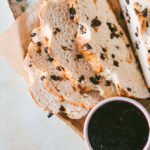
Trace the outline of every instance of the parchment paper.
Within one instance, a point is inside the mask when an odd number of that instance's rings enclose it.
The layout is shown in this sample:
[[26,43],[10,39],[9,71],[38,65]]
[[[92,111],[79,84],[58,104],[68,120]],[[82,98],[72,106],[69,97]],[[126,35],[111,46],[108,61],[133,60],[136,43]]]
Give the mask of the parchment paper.
[[[8,30],[1,35],[0,36],[0,55],[4,57],[9,64],[11,65],[14,70],[22,76],[28,81],[28,76],[25,70],[23,61],[26,54],[30,39],[30,34],[33,29],[34,28],[38,26],[39,26],[39,21],[38,17],[39,11],[39,2],[32,6],[26,10],[26,12],[21,15],[11,26]],[[61,114],[59,114],[58,117],[65,121],[68,125],[74,129],[82,138],[83,136],[83,129],[85,117],[79,120],[72,120]],[[119,4],[119,0],[108,0],[108,3],[109,1],[111,7],[116,15],[120,25],[121,25],[128,35],[126,24],[124,20],[121,15],[121,9]],[[150,105],[149,101],[145,100],[143,100],[139,102],[141,102],[150,113]]]

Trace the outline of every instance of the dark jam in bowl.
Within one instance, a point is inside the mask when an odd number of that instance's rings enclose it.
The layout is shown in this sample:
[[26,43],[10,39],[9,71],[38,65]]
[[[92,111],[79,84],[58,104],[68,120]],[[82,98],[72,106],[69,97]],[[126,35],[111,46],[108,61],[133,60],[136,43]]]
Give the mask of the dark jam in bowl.
[[114,101],[105,104],[94,113],[89,123],[88,129],[88,133],[89,139],[91,145],[94,150],[142,150],[147,142],[149,133],[149,129],[147,121],[144,115],[138,108],[131,104],[126,102],[120,101]]

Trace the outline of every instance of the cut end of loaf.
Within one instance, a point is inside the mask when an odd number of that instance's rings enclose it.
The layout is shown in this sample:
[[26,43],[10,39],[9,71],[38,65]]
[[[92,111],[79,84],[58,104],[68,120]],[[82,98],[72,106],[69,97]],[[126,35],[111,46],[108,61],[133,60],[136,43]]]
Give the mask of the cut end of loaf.
[[[80,1],[70,0],[70,8],[72,8],[76,11],[75,15],[77,18],[77,24],[86,26],[86,27],[90,33],[90,39],[87,35],[87,42],[86,39],[86,33],[83,34],[82,32],[77,34],[76,46],[78,47],[84,56],[88,61],[91,65],[94,71],[97,70],[98,66],[103,68],[102,72],[105,72],[106,76],[111,76],[111,74],[115,74],[117,78],[116,82],[113,83],[117,86],[120,85],[117,89],[119,95],[127,96],[136,98],[140,98],[140,99],[149,97],[149,93],[142,77],[135,61],[131,47],[127,46],[129,42],[124,32],[121,28],[117,21],[115,16],[110,8],[109,3],[105,0],[98,0],[96,4],[92,1]],[[84,40],[87,45],[86,51],[84,48]],[[103,46],[108,51],[106,52],[103,51]],[[76,22],[75,18],[73,22]],[[131,88],[133,90],[127,90]]]

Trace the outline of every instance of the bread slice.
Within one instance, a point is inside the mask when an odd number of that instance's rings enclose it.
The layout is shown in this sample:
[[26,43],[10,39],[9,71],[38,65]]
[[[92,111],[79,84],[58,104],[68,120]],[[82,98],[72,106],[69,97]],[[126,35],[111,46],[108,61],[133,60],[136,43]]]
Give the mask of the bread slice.
[[29,90],[33,98],[37,105],[43,108],[43,109],[55,114],[62,113],[66,113],[69,118],[74,119],[79,119],[86,115],[87,114],[89,110],[78,105],[73,105],[65,101],[61,102],[60,101],[58,97],[54,95],[47,91],[44,87],[41,79],[40,78],[40,72],[34,68],[31,61],[27,55],[25,59],[25,65],[30,78],[30,85]]
[[[59,97],[62,102],[64,99],[72,104],[76,105],[80,105],[87,108],[93,108],[102,98],[99,93],[98,91],[91,90],[87,93],[84,93],[84,89],[81,88],[83,87],[78,87],[80,88],[80,92],[76,90],[73,83],[61,72],[66,70],[61,66],[57,66],[57,67],[53,65],[52,61],[56,61],[52,58],[50,60],[50,57],[48,53],[47,52],[47,48],[45,51],[45,46],[44,46],[42,38],[40,35],[40,29],[38,28],[31,33],[37,34],[32,38],[34,40],[30,43],[28,53],[34,67],[41,72],[41,80],[42,80],[45,87],[48,91]],[[83,89],[83,93],[82,91]]]
[[[111,80],[115,84],[119,94],[130,97],[137,98],[141,99],[150,97],[150,95],[139,70],[128,40],[124,32],[117,22],[116,18],[111,9],[107,1],[108,0],[97,0],[93,1],[87,0],[70,0],[70,19],[74,21],[79,24],[79,29],[76,40],[76,45],[84,56],[88,61],[91,65],[93,69],[96,73],[104,74],[107,79]],[[80,27],[81,25],[85,32],[80,31]]]
[[45,44],[49,47],[49,51],[50,56],[54,58],[54,65],[59,64],[65,69],[66,76],[78,87],[79,84],[83,86],[86,92],[92,90],[100,91],[100,94],[104,97],[109,97],[116,96],[117,94],[116,89],[112,82],[108,81],[102,76],[100,76],[93,72],[92,68],[91,67],[87,61],[76,48],[74,43],[76,38],[78,27],[78,25],[70,20],[69,11],[68,0],[43,0],[41,4],[40,13],[41,31],[42,35],[44,38]]
[[128,27],[133,44],[137,54],[140,61],[145,79],[149,88],[150,88],[150,1],[148,0],[130,0],[129,2],[125,0],[120,0],[120,1],[123,11]]

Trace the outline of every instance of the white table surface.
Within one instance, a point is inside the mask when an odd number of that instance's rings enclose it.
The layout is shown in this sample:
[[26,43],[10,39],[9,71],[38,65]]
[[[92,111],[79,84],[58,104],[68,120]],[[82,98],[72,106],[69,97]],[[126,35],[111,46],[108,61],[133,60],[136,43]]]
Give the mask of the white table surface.
[[[86,150],[84,142],[75,132],[62,121],[55,116],[49,119],[47,117],[47,112],[45,112],[36,106],[36,105],[28,92],[28,86],[24,79],[19,75],[12,70],[12,69],[5,61],[1,56],[0,58],[0,116],[0,150]],[[4,32],[11,24],[14,20],[10,10],[7,3],[7,0],[0,0],[0,33]]]

